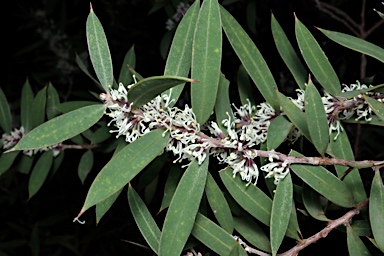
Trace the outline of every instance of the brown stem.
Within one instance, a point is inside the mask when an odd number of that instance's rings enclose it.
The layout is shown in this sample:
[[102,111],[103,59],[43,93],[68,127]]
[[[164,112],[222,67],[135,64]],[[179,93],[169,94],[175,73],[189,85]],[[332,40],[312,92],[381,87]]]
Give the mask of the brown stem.
[[99,144],[95,144],[81,145],[72,145],[64,144],[62,145],[61,146],[61,150],[70,149],[91,149],[96,148],[100,146]]

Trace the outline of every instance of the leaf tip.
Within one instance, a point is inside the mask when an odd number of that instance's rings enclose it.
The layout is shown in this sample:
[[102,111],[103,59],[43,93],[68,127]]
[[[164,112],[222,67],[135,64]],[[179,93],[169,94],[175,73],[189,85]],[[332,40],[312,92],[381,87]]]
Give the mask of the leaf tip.
[[90,12],[93,12],[93,9],[91,1],[90,4]]
[[73,222],[77,222],[81,224],[83,224],[86,222],[84,221],[80,221],[79,218],[85,211],[85,210],[86,209],[82,208],[78,215],[73,219]]

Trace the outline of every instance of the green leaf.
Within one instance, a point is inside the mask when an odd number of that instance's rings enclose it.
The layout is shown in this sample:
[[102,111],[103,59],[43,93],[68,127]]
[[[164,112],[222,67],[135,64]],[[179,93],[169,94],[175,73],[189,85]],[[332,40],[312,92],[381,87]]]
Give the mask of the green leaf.
[[4,133],[10,134],[9,133],[11,132],[12,128],[12,124],[10,108],[8,102],[4,93],[2,89],[0,87],[0,127],[3,129]]
[[295,27],[296,36],[299,47],[303,57],[306,63],[311,71],[314,75],[317,80],[323,87],[327,92],[333,95],[338,95],[341,93],[341,89],[340,82],[336,74],[323,51],[310,32],[299,20],[296,16],[295,18],[296,22]]
[[87,150],[82,156],[79,163],[78,168],[78,175],[82,183],[84,183],[84,181],[88,175],[91,170],[93,166],[94,160],[93,151],[91,150]]
[[330,39],[337,43],[355,51],[359,52],[372,57],[384,63],[384,49],[376,45],[359,38],[346,34],[327,30],[318,28],[322,33]]
[[251,39],[240,25],[230,13],[222,7],[220,8],[223,28],[229,41],[237,55],[260,92],[268,103],[278,112],[279,110],[279,103],[276,97],[275,89],[277,89],[276,83],[264,59],[254,43],[253,43]]
[[133,85],[132,87],[128,92],[128,97],[129,101],[133,103],[136,108],[138,108],[147,103],[167,89],[171,88],[182,83],[189,82],[197,82],[192,79],[174,76],[155,76],[153,77],[146,78]]
[[227,129],[223,126],[222,122],[224,119],[228,119],[228,113],[232,121],[233,119],[234,121],[231,106],[229,94],[229,82],[221,72],[217,96],[218,96],[216,102],[215,107],[216,121],[219,127],[223,132]]
[[279,248],[283,240],[285,234],[287,230],[289,221],[291,214],[293,195],[293,187],[291,177],[289,172],[286,177],[280,181],[277,187],[275,195],[273,199],[270,223],[270,237],[271,243],[272,255],[276,255]]
[[342,122],[347,123],[352,123],[367,124],[371,125],[384,126],[384,121],[378,117],[374,115],[373,114],[370,118],[372,119],[370,121],[360,120],[362,119],[356,120],[355,117],[349,118],[351,119],[342,120]]
[[134,44],[128,51],[125,56],[123,62],[120,72],[118,82],[120,82],[127,86],[131,84],[133,80],[132,75],[132,74],[128,68],[128,66],[135,68],[136,64],[136,57],[134,49]]
[[384,120],[384,103],[372,98],[365,95],[363,95],[363,97],[367,103],[368,103],[370,107],[379,119],[380,118],[383,122]]
[[48,84],[47,93],[46,112],[48,120],[49,119],[51,119],[58,115],[60,112],[57,108],[57,107],[60,103],[60,101],[58,93],[51,83]]
[[383,230],[384,224],[384,187],[382,179],[379,171],[377,170],[373,179],[370,192],[369,213],[369,217],[373,235],[379,249],[384,253],[384,228]]
[[190,234],[194,224],[196,215],[198,210],[205,186],[208,167],[209,158],[206,158],[204,162],[200,165],[198,163],[196,159],[192,161],[181,179],[170,204],[167,214],[164,221],[160,242],[158,254],[161,256],[173,256],[171,255],[179,256]]
[[59,143],[68,139],[88,129],[100,119],[104,113],[105,109],[104,105],[99,104],[97,105],[93,105],[81,108],[60,116],[54,118],[48,121],[26,134],[12,150],[38,149]]
[[280,55],[292,74],[294,78],[300,89],[305,90],[305,85],[307,81],[308,73],[304,66],[302,64],[300,60],[280,25],[273,14],[271,16],[271,25],[273,37],[278,51]]
[[11,167],[15,160],[19,152],[18,150],[18,152],[14,152],[4,153],[0,155],[0,176],[4,173]]
[[98,224],[99,223],[101,219],[105,214],[111,207],[118,197],[122,191],[122,188],[116,192],[100,202],[96,204],[96,224]]
[[[340,206],[348,208],[354,207],[356,204],[353,197],[351,190],[347,187],[345,183],[340,180],[329,171],[323,167],[319,166],[303,165],[297,164],[293,164],[289,166],[293,172],[302,180],[316,191],[334,203]],[[300,157],[301,155],[293,151],[292,156],[296,156]]]
[[[24,154],[22,154],[19,161],[18,162],[17,168],[18,172],[25,174],[29,174],[32,167],[33,162],[34,158]],[[1,161],[0,159],[0,166],[2,166]],[[19,152],[21,151],[17,151],[15,153]]]
[[384,13],[381,12],[375,9],[373,9],[383,20],[384,18]]
[[323,103],[320,95],[315,86],[309,81],[305,94],[305,112],[307,123],[308,128],[312,143],[320,154],[324,156],[325,151],[329,143],[329,129],[327,117]]
[[89,190],[83,206],[78,216],[78,217],[88,209],[98,203],[110,196],[122,188],[129,182],[163,150],[168,140],[169,135],[163,137],[164,130],[154,130],[133,142],[129,144],[118,152],[103,168],[98,174],[92,184]]
[[242,181],[239,175],[233,176],[231,168],[227,168],[220,172],[220,176],[225,186],[228,190],[231,195],[241,207],[243,207],[246,211],[266,225],[269,226],[272,206],[272,200],[261,190],[257,187],[253,185],[246,186],[246,182]]
[[349,225],[347,225],[347,242],[349,254],[351,256],[367,256],[371,255],[369,251],[361,240],[355,233],[351,226]]
[[160,240],[161,232],[155,221],[151,215],[148,209],[145,204],[135,190],[134,190],[130,184],[128,187],[128,200],[131,211],[137,225],[141,233],[146,241],[153,251],[157,254],[158,252],[159,244]]
[[210,116],[214,108],[217,95],[218,87],[220,76],[220,71],[222,52],[222,36],[221,21],[218,0],[205,0],[202,5],[198,17],[193,42],[191,70],[191,77],[199,81],[191,86],[191,104],[197,120],[200,125],[204,124]]
[[348,99],[350,99],[359,95],[363,94],[367,92],[373,91],[377,91],[384,86],[384,84],[380,84],[380,85],[375,86],[360,90],[355,90],[343,92],[344,93],[340,94],[340,97]]
[[305,183],[303,184],[302,199],[305,207],[308,213],[314,218],[321,221],[329,221],[329,220],[325,215],[325,213],[322,207],[319,194],[306,184]]
[[196,219],[195,223],[192,230],[192,235],[209,248],[213,251],[219,255],[228,255],[236,244],[236,240],[228,233],[202,214],[198,213]]
[[205,192],[210,206],[213,212],[221,227],[225,230],[231,235],[233,231],[233,220],[230,208],[221,190],[209,172],[208,175],[205,188]]
[[235,230],[245,239],[255,247],[267,252],[271,253],[271,247],[270,242],[268,238],[265,234],[263,230],[250,216],[246,215],[242,215],[241,217],[235,217],[233,218]]
[[106,36],[104,32],[103,28],[99,20],[91,7],[91,9],[86,22],[86,31],[88,48],[92,64],[94,68],[97,77],[101,84],[105,92],[109,92],[109,86],[112,86],[113,82],[113,73],[112,62]]
[[253,105],[257,105],[257,104],[253,96],[255,93],[253,92],[249,78],[249,76],[246,70],[242,64],[239,67],[237,74],[237,83],[240,100],[242,105],[248,104],[248,99],[252,106]]
[[29,181],[28,188],[29,194],[29,198],[36,194],[43,184],[48,175],[49,171],[51,168],[53,160],[53,155],[52,151],[48,150],[42,154],[36,163],[32,171]]
[[67,113],[80,108],[92,105],[99,104],[97,105],[101,104],[99,102],[91,101],[67,101],[69,102],[65,102],[58,105],[57,108],[63,113]]
[[159,212],[160,212],[168,207],[171,201],[179,181],[183,173],[183,171],[180,167],[176,165],[172,165],[165,184],[164,190],[164,194]]
[[21,94],[20,113],[21,124],[24,128],[25,133],[27,133],[30,131],[32,123],[32,110],[34,95],[31,87],[28,80],[27,79],[23,86]]
[[31,120],[31,129],[32,129],[41,124],[45,121],[46,111],[47,91],[47,86],[46,86],[40,90],[36,95],[36,96],[33,101],[32,109],[33,117]]
[[293,124],[286,119],[287,118],[279,114],[279,116],[273,119],[268,128],[267,137],[267,146],[268,150],[272,150],[275,149],[281,145],[286,139],[289,133],[292,129],[293,128]]
[[109,138],[111,137],[111,133],[109,132],[109,128],[106,123],[102,123],[102,126],[99,128],[92,134],[91,139],[91,144],[97,144],[103,142]]
[[95,79],[89,72],[86,66],[78,55],[76,53],[76,62],[81,70],[90,78],[95,82],[98,87],[98,88],[102,90],[103,88],[100,83],[100,82]]
[[310,136],[306,119],[306,115],[291,101],[284,95],[282,93],[278,92],[277,91],[278,98],[280,102],[282,109],[289,119],[299,130],[308,140],[310,140]]
[[[354,154],[346,132],[341,132],[338,136],[337,140],[332,139],[336,136],[337,132],[333,131],[331,134],[331,138],[329,146],[327,150],[327,153],[335,157],[347,160],[354,160]],[[343,180],[343,181],[349,188],[352,192],[354,196],[355,202],[360,202],[367,198],[366,192],[358,169],[355,168],[350,172],[348,174]],[[349,168],[345,166],[335,165],[336,172],[339,177],[343,177],[345,173]],[[366,209],[363,209],[362,212],[366,211]]]
[[[192,45],[195,28],[200,5],[200,1],[198,0],[191,5],[183,17],[178,26],[175,33],[170,50],[168,56],[164,72],[164,75],[172,75],[184,77],[187,77],[190,69],[192,56]],[[180,95],[184,87],[183,83],[168,90],[164,93],[169,94],[171,91],[171,98],[176,100],[173,102],[176,102]]]

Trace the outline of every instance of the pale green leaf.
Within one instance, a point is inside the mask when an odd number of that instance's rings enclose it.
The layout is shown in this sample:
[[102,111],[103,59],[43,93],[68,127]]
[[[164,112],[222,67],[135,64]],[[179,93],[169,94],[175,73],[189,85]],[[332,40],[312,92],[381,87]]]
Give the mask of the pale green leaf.
[[53,155],[52,151],[48,150],[50,151],[45,151],[40,157],[36,163],[31,173],[31,175],[29,179],[28,188],[29,194],[29,198],[36,194],[43,184],[47,177],[52,165],[53,159]]
[[279,115],[279,116],[273,119],[268,128],[267,135],[267,146],[268,150],[272,150],[275,149],[281,145],[286,139],[293,127],[292,123],[287,120],[285,116]]
[[384,187],[381,175],[380,176],[380,171],[377,170],[373,179],[370,192],[369,211],[369,217],[372,230],[373,236],[377,244],[379,249],[384,253],[384,194]]
[[141,233],[146,241],[153,251],[157,254],[158,252],[159,244],[160,240],[161,232],[155,221],[151,215],[148,209],[143,201],[130,184],[128,187],[128,200],[131,211],[136,223]]
[[86,31],[88,48],[92,64],[94,68],[97,77],[105,92],[109,92],[109,86],[112,86],[113,82],[113,74],[112,61],[108,45],[106,36],[102,26],[99,20],[95,14],[92,8],[91,9],[86,22]]
[[293,187],[291,177],[289,173],[278,183],[274,198],[273,198],[271,214],[270,225],[270,235],[272,254],[273,256],[276,255],[279,248],[283,240],[285,234],[287,230],[289,221],[291,214],[293,194]]
[[341,87],[340,82],[335,72],[321,48],[309,30],[301,23],[296,16],[295,22],[296,20],[295,26],[296,38],[302,55],[306,63],[313,74],[317,80],[323,87],[327,92],[333,95],[339,95],[341,92]]
[[230,208],[225,198],[223,193],[215,181],[210,173],[208,173],[205,189],[205,192],[207,196],[208,202],[218,222],[222,228],[231,234],[233,231],[233,220]]
[[[184,77],[187,77],[190,69],[192,56],[192,45],[195,28],[200,5],[200,1],[196,0],[189,8],[183,17],[178,26],[175,33],[170,50],[168,56],[164,72],[164,75],[172,75]],[[176,102],[180,95],[184,87],[184,84],[181,84],[163,92],[168,94],[171,93],[171,98],[176,100],[171,104],[173,105]]]
[[195,80],[187,78],[175,76],[155,76],[140,80],[138,83],[134,84],[128,92],[128,98],[130,102],[133,102],[134,106],[138,108],[147,103],[167,89],[171,88],[182,83],[189,82],[196,82]]
[[191,85],[191,100],[192,108],[196,116],[197,122],[201,125],[205,123],[209,118],[214,108],[216,100],[220,76],[220,72],[222,52],[222,36],[221,21],[218,0],[205,0],[202,5],[198,17],[193,41],[192,52],[191,77],[199,81]]
[[12,150],[38,149],[41,148],[56,144],[75,136],[89,128],[101,118],[105,110],[105,106],[101,104],[93,105],[81,108],[54,118],[37,127],[24,136]]
[[198,213],[192,231],[192,235],[209,248],[213,251],[219,255],[229,255],[231,251],[236,244],[236,240],[228,233],[223,229],[202,214]]
[[250,76],[265,99],[278,113],[279,109],[279,103],[276,97],[275,91],[277,87],[276,83],[264,59],[254,43],[253,43],[251,39],[240,25],[230,13],[222,7],[220,8],[223,28],[228,39],[234,50]]
[[347,242],[349,254],[351,256],[370,256],[371,254],[363,242],[355,233],[353,229],[350,225],[347,225]]
[[193,160],[183,175],[176,190],[169,207],[165,218],[161,235],[158,254],[161,256],[179,256],[192,230],[205,186],[208,169],[209,158],[206,158],[204,162],[200,165],[198,164],[197,160]]
[[271,16],[271,25],[273,37],[278,51],[283,60],[292,74],[294,78],[300,89],[305,90],[305,85],[307,81],[308,72],[302,64],[300,60],[288,39],[280,25],[273,14]]
[[98,174],[92,184],[89,190],[83,206],[78,216],[78,217],[88,209],[98,203],[110,196],[122,188],[129,182],[163,150],[168,140],[169,135],[163,136],[164,130],[154,130],[126,146],[117,153],[103,168]]
[[357,37],[342,33],[327,30],[318,28],[325,35],[330,39],[337,43],[355,51],[359,52],[372,57],[384,63],[384,49],[372,43],[366,41]]

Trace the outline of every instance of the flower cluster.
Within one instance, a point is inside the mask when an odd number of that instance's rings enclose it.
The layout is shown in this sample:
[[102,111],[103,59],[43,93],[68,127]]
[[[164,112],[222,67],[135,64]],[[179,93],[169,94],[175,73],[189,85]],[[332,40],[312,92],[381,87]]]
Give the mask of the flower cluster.
[[[10,134],[6,134],[6,133],[2,134],[3,145],[3,149],[9,149],[18,143],[24,135],[25,131],[23,126],[22,126],[18,129],[14,129]],[[44,151],[52,150],[54,156],[56,157],[61,151],[61,143],[57,144],[51,146],[38,149],[30,150],[22,150],[25,155],[31,156]]]
[[[254,107],[249,101],[241,107],[234,106],[233,113],[227,113],[228,118],[223,120],[219,124],[213,121],[200,126],[191,108],[186,105],[184,110],[174,107],[170,107],[171,97],[167,94],[160,95],[141,107],[136,108],[133,103],[128,101],[126,87],[120,83],[118,89],[111,89],[108,94],[102,94],[101,97],[109,111],[107,115],[112,118],[108,125],[112,124],[117,128],[110,131],[112,133],[117,133],[116,137],[125,136],[126,142],[131,142],[151,131],[157,129],[164,129],[164,134],[169,131],[170,137],[165,150],[172,152],[177,157],[175,161],[181,162],[185,159],[189,163],[183,166],[188,166],[191,160],[196,159],[200,165],[209,154],[216,157],[219,162],[233,168],[233,175],[239,174],[244,181],[256,184],[259,176],[259,169],[255,162],[258,152],[254,147],[266,141],[268,128],[272,120],[279,115],[267,102]],[[367,122],[372,111],[361,95],[342,101],[326,92],[322,98],[329,122],[330,132],[337,130],[338,134],[343,131],[339,121],[350,118],[356,114],[358,119],[364,117]],[[269,151],[269,163],[259,168],[266,173],[266,178],[274,178],[276,184],[288,174],[290,162],[279,159],[279,155]],[[297,99],[289,98],[301,111],[305,111],[304,101],[305,97],[305,90],[298,90]],[[343,88],[343,92],[366,89],[368,86],[357,83]],[[297,129],[293,129],[286,139],[293,144],[301,134]],[[375,97],[382,102],[384,97],[378,93],[366,92],[367,95]]]

